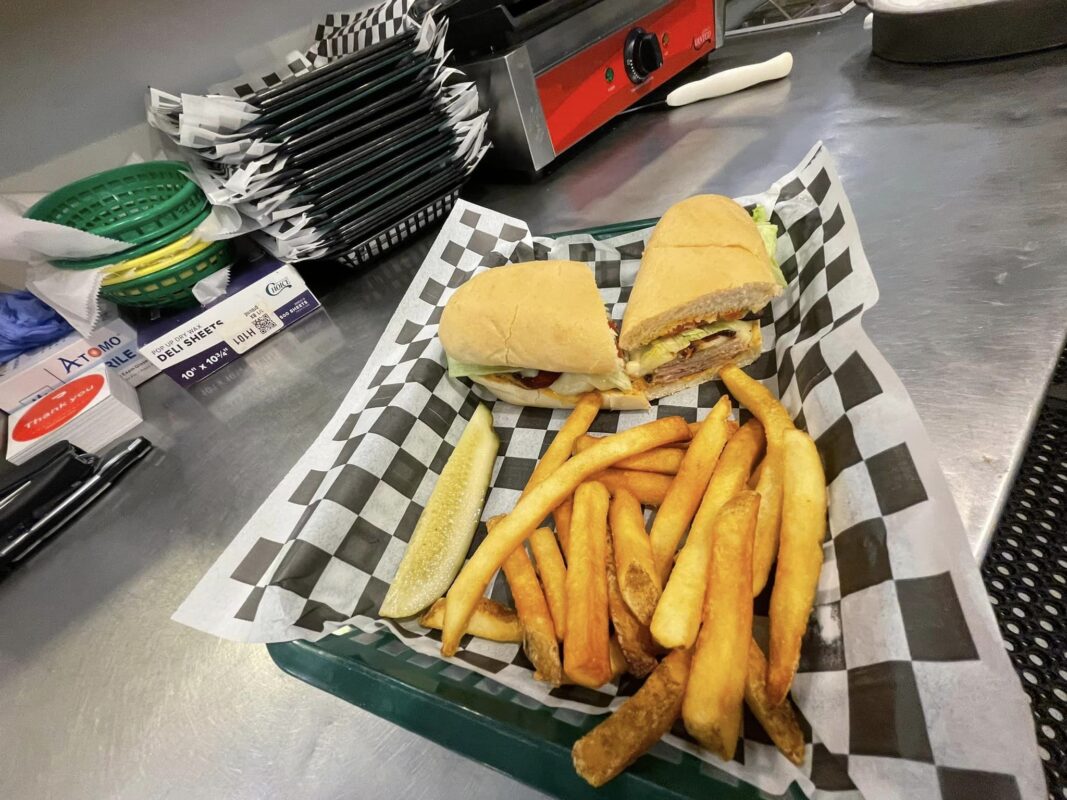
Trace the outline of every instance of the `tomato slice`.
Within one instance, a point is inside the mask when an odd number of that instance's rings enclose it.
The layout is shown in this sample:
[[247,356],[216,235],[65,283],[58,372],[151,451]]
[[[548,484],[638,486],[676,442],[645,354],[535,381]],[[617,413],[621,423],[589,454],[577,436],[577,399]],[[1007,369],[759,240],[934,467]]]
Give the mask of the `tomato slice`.
[[527,388],[536,390],[546,388],[556,381],[559,377],[561,373],[557,372],[551,372],[541,370],[534,376],[528,378],[526,377],[518,376],[518,380]]

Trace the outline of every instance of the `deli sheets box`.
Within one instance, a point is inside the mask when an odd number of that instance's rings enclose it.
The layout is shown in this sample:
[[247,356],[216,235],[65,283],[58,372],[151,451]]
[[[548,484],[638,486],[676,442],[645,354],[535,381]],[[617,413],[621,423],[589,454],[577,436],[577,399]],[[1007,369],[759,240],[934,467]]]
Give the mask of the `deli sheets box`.
[[0,366],[0,410],[10,414],[98,366],[105,365],[132,386],[137,386],[157,374],[158,370],[138,352],[137,332],[121,318],[115,316],[103,319],[100,326],[90,337],[84,338],[74,332],[51,344],[29,351]]
[[273,259],[264,259],[234,270],[226,294],[204,306],[182,311],[141,325],[138,338],[140,352],[150,362],[185,387],[195,384],[237,359],[264,339],[284,329],[322,306],[293,267]]

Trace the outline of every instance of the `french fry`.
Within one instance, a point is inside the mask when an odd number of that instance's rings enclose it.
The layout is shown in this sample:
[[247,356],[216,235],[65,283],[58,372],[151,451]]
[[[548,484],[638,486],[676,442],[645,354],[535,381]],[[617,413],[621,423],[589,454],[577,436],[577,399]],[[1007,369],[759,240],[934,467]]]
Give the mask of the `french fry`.
[[779,534],[782,516],[782,497],[783,493],[782,478],[782,444],[769,442],[766,455],[760,465],[761,471],[754,489],[762,496],[756,531],[753,558],[753,597],[759,595],[765,587],[779,548]]
[[607,469],[593,477],[601,483],[613,494],[621,490],[626,490],[639,500],[640,505],[657,507],[662,505],[672,483],[672,476],[632,470]]
[[826,530],[827,496],[823,466],[812,438],[802,431],[791,430],[784,432],[782,524],[775,583],[770,602],[770,647],[767,680],[768,698],[773,706],[783,702],[790,688],[799,660],[801,643],[812,610],[823,559],[822,545]]
[[704,606],[704,619],[693,655],[691,675],[684,697],[682,715],[686,730],[706,748],[728,761],[733,758],[741,728],[743,703],[752,630],[751,559],[759,496],[750,490],[744,490],[723,507],[715,521],[707,594]]
[[734,364],[721,369],[719,377],[725,384],[731,395],[742,405],[748,408],[764,427],[768,443],[777,443],[784,431],[795,427],[789,414],[761,383],[750,377]]
[[[728,418],[726,421],[728,436],[732,436],[740,427],[738,422],[732,418]],[[690,430],[693,437],[695,437],[698,430],[703,423],[702,421],[689,423]]]
[[566,568],[555,535],[548,528],[538,528],[531,536],[529,541],[534,557],[546,600],[550,610],[557,639],[563,641],[566,624]]
[[617,641],[628,665],[628,671],[638,677],[643,677],[652,671],[658,664],[653,643],[647,626],[638,620],[627,606],[620,589],[613,560],[609,557],[607,561],[608,593],[609,612]]
[[622,459],[672,442],[685,440],[690,436],[687,424],[680,417],[665,417],[606,437],[595,446],[571,458],[519,500],[515,507],[483,541],[466,563],[449,589],[445,623],[442,634],[442,653],[447,657],[455,653],[474,607],[494,574],[511,552],[529,536],[550,511],[558,506],[584,481]]
[[761,460],[753,471],[748,484],[749,488],[755,490],[762,473],[764,466],[764,460]]
[[628,671],[629,667],[624,654],[616,636],[612,635],[609,644],[609,654],[612,673],[612,680],[616,680]]
[[[466,633],[477,637],[499,642],[522,643],[522,626],[515,611],[487,598],[481,598],[475,608],[467,628]],[[419,620],[419,624],[427,628],[442,629],[445,613],[445,598],[440,598],[427,610]]]
[[[549,475],[560,467],[570,456],[577,439],[583,437],[602,406],[602,396],[596,391],[581,396],[574,408],[535,467],[520,498],[528,493]],[[565,523],[561,523],[561,517],[569,514],[569,501],[565,501],[567,509],[557,508],[552,514],[564,552],[566,551],[565,542],[568,531],[569,515]],[[561,631],[557,630],[557,634],[562,635]]]
[[534,469],[521,496],[526,495],[570,458],[576,441],[585,435],[600,409],[602,404],[600,392],[592,392],[582,395]]
[[[731,436],[736,433],[740,426],[737,420],[732,418],[728,418],[725,423],[727,427],[727,435]],[[691,435],[695,437],[703,422],[693,422],[689,424]],[[689,441],[670,444],[668,447],[676,449],[687,449],[690,443]]]
[[[611,668],[611,679],[613,682],[629,671],[629,666],[616,636],[612,635],[609,641],[609,660]],[[574,683],[564,671],[564,683]]]
[[535,668],[534,678],[557,686],[561,684],[562,671],[557,640],[549,609],[532,564],[524,546],[519,545],[505,560],[503,567],[523,630],[523,648]]
[[720,457],[689,532],[686,542],[678,556],[651,621],[651,631],[655,641],[665,648],[690,647],[695,643],[703,614],[716,520],[724,505],[744,489],[751,469],[763,446],[763,431],[759,422],[754,419],[748,422],[729,440]]
[[669,447],[662,447],[624,460],[618,464],[618,468],[669,475],[673,475],[677,473],[684,455],[684,451]]
[[[520,623],[523,629],[523,648],[535,668],[534,678],[559,686],[562,676],[561,665],[556,634],[546,599],[524,545],[520,545],[509,555],[502,567],[512,593]],[[487,520],[487,529],[491,533],[505,516],[499,515]]]
[[670,728],[678,715],[689,674],[690,655],[688,651],[672,651],[659,665],[635,694],[624,702],[615,712],[576,742],[572,750],[572,758],[576,770],[581,777],[594,787],[602,786],[616,776],[657,742]]
[[765,680],[767,665],[763,652],[757,642],[753,638],[750,642],[744,695],[746,704],[776,746],[793,763],[799,766],[803,762],[805,745],[802,731],[791,703],[788,699],[778,705],[772,705],[768,698]]
[[754,575],[753,592],[758,595],[765,586],[773,563],[780,547],[779,540],[782,515],[782,438],[787,430],[796,430],[790,415],[762,384],[750,377],[736,366],[730,366],[720,371],[720,376],[733,396],[756,416],[764,426],[767,443],[767,452],[756,488],[762,499],[757,527],[753,564]]
[[659,577],[653,563],[651,548],[645,526],[641,505],[631,493],[624,489],[620,489],[614,494],[609,513],[613,545],[613,566],[621,593],[626,605],[639,622],[646,628],[650,622],[662,589]]
[[653,557],[661,582],[665,583],[672,566],[677,547],[693,519],[727,438],[725,423],[731,410],[730,399],[724,395],[716,404],[701,425],[656,515],[650,534],[650,540]]
[[607,525],[609,498],[607,490],[598,482],[586,482],[578,486],[575,495],[566,586],[567,604],[566,636],[564,642],[564,669],[569,679],[580,685],[595,688],[609,681],[612,675],[609,648],[609,621],[607,575],[608,542]]
[[570,526],[573,508],[573,499],[569,495],[564,501],[559,504],[553,512],[553,518],[555,525],[557,538],[563,555],[567,559],[569,539]]
[[[662,447],[623,460],[616,464],[617,468],[658,473],[670,475],[676,474],[684,454],[681,450],[673,447]],[[575,443],[575,453],[581,452],[598,442],[598,438],[587,434],[577,439]]]

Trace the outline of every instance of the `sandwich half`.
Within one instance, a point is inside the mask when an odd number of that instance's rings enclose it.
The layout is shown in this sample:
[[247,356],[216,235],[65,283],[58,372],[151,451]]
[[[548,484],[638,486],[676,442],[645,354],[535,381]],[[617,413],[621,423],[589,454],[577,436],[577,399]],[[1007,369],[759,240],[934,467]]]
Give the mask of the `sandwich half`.
[[761,354],[762,342],[758,320],[749,318],[783,291],[784,281],[773,257],[776,244],[776,227],[766,222],[765,212],[757,208],[756,219],[731,199],[714,195],[697,195],[671,207],[656,226],[643,255],[623,319],[619,344],[626,354],[626,373],[653,400],[712,379],[728,364],[749,365]]
[[533,261],[490,269],[473,277],[454,292],[443,310],[439,331],[452,378],[466,377],[490,390],[498,398],[517,405],[555,408],[572,407],[584,392],[600,391],[606,409],[645,409],[649,402],[628,378],[616,342],[616,335],[596,287],[593,271],[583,263],[564,261]]

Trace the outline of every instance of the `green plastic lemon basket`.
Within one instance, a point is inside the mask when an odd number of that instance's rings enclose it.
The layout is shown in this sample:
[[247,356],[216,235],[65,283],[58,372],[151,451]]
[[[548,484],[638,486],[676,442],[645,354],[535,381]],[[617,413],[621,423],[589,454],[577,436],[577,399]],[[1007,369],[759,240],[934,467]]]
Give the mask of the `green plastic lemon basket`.
[[160,161],[125,166],[96,174],[71,183],[43,198],[25,213],[28,218],[60,224],[137,245],[148,243],[183,226],[200,214],[207,205],[207,200],[200,188],[186,176],[187,166],[180,162]]
[[168,268],[143,277],[101,288],[101,295],[119,305],[146,308],[169,308],[191,305],[196,302],[192,292],[193,286],[203,278],[233,263],[230,241],[217,241],[197,254]]
[[145,255],[162,248],[187,235],[197,228],[200,223],[209,216],[212,207],[208,206],[202,210],[187,222],[178,228],[146,243],[114,254],[87,259],[58,259],[50,261],[52,265],[62,269],[79,270],[93,269],[115,264]]

